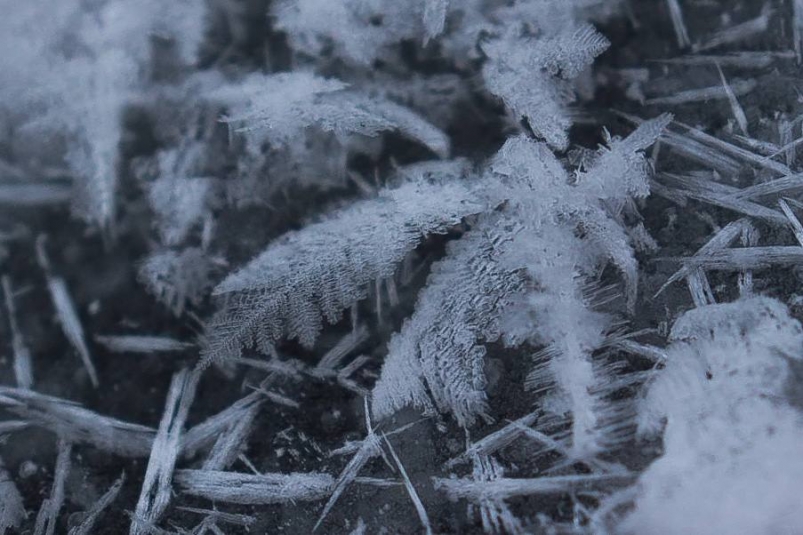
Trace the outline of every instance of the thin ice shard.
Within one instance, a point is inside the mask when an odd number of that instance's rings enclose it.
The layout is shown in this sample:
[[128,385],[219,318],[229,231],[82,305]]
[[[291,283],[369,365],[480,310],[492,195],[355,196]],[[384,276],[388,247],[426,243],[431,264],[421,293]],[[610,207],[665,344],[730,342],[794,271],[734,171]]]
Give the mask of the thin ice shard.
[[666,0],[676,37],[679,48],[687,48],[691,43],[684,20],[682,11],[679,0]]
[[124,472],[112,485],[85,514],[84,518],[81,523],[71,528],[68,535],[92,535],[94,526],[98,519],[108,506],[115,501],[126,479]]
[[498,430],[484,437],[467,448],[465,452],[456,457],[449,460],[446,464],[446,468],[452,468],[456,465],[470,461],[477,456],[486,456],[491,455],[511,443],[524,433],[523,427],[530,427],[537,419],[538,415],[535,413],[531,413],[513,422],[511,422]]
[[99,387],[99,379],[85,340],[83,328],[81,322],[67,286],[65,280],[54,275],[45,248],[46,236],[40,235],[36,242],[37,259],[46,276],[48,289],[64,334],[79,354],[94,387]]
[[30,389],[33,384],[33,375],[31,357],[30,352],[25,342],[20,329],[17,323],[16,310],[14,299],[14,294],[10,278],[4,274],[1,280],[10,329],[11,331],[12,351],[14,359],[13,368],[17,385],[21,388],[26,389]]
[[705,42],[693,47],[695,52],[705,51],[746,40],[764,32],[768,29],[770,20],[773,10],[765,7],[758,17],[725,29],[715,34]]
[[717,69],[721,79],[722,84],[730,104],[734,117],[742,132],[747,136],[747,119],[744,110],[737,99],[737,95],[732,86],[728,82],[719,64],[716,64]]

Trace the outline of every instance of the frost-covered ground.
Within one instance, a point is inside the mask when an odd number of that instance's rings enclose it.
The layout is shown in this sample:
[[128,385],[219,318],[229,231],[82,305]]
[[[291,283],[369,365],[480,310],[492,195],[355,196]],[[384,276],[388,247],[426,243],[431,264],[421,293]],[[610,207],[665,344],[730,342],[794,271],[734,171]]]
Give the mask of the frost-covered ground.
[[803,533],[803,319],[801,192],[803,2],[796,0],[142,0],[6,0],[0,23],[0,356],[0,533],[328,533],[693,534],[796,535]]

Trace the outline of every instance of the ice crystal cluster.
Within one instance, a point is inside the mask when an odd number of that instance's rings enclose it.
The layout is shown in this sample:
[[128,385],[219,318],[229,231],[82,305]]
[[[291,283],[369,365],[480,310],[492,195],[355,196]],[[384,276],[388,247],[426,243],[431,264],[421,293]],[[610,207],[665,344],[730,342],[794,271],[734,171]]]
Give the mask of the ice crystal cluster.
[[[601,29],[634,20],[632,1],[598,0],[32,0],[7,4],[0,22],[0,203],[10,209],[0,220],[3,320],[15,386],[0,386],[0,439],[43,427],[57,436],[52,474],[34,513],[0,454],[0,533],[223,533],[225,529],[291,533],[450,532],[479,529],[486,533],[688,533],[803,534],[803,416],[799,397],[803,330],[784,302],[762,294],[753,272],[781,263],[800,264],[803,228],[795,215],[800,176],[793,172],[801,120],[779,119],[779,143],[749,137],[756,126],[739,101],[758,86],[754,79],[727,80],[727,67],[766,68],[776,57],[799,56],[803,8],[795,1],[790,18],[795,53],[702,55],[761,34],[775,19],[771,8],[692,43],[680,0],[662,2],[680,47],[694,52],[675,63],[713,66],[720,85],[650,94],[648,69],[594,69],[595,62],[612,44]],[[653,193],[686,209],[692,200],[741,215],[723,226],[696,213],[715,234],[660,287],[685,279],[693,297],[651,329],[636,313],[650,309],[657,259],[643,260],[659,247],[648,228]],[[96,390],[86,407],[41,380],[48,366],[33,344],[27,286],[38,287],[73,361]],[[116,358],[172,370],[172,379],[156,398],[163,415],[144,424],[103,414]],[[76,272],[91,272],[99,257],[124,266],[106,287],[136,279],[138,302],[118,318],[101,321],[111,298],[84,299],[86,288],[71,289],[69,263],[82,247],[93,248]],[[337,393],[319,417],[324,428],[343,416],[335,401],[347,395],[359,416],[362,438],[322,448],[285,415],[308,410],[311,387]],[[142,458],[141,473],[114,475],[92,505],[74,495],[85,449],[117,458]],[[675,120],[668,107],[713,99],[728,101],[731,143]],[[415,522],[354,515],[343,505],[355,487],[384,496]],[[55,219],[64,204],[81,224],[79,238],[33,224],[6,228],[21,210],[36,210]],[[628,100],[653,107],[639,117],[593,108],[596,93],[624,83]],[[759,246],[763,224],[794,235],[798,244]],[[284,507],[300,518],[262,517],[259,507]],[[247,392],[232,403],[221,384],[241,381]],[[738,277],[711,287],[708,272],[735,271]],[[124,528],[103,523],[115,508],[126,511]],[[313,516],[296,508],[300,501],[321,504]],[[35,279],[8,252],[38,268]]]

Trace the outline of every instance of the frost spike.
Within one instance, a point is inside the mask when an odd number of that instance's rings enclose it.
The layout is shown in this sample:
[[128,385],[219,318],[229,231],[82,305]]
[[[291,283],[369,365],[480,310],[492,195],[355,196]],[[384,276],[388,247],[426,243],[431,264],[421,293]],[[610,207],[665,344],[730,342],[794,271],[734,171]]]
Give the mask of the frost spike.
[[52,271],[51,265],[45,249],[46,235],[40,235],[36,241],[36,249],[38,262],[45,273],[48,288],[56,311],[57,317],[67,338],[79,354],[94,387],[99,388],[99,379],[85,340],[83,328],[79,317],[65,281],[60,277],[55,276]]

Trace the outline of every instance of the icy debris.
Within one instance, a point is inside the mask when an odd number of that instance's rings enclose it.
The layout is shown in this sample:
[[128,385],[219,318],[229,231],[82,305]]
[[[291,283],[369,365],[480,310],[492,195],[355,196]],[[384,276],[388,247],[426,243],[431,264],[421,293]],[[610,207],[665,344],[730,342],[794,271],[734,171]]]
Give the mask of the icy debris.
[[[686,135],[681,135],[670,129],[664,129],[661,140],[684,154],[688,157],[708,166],[730,174],[738,174],[741,167],[739,161],[772,171],[784,176],[793,175],[793,171],[786,165],[737,146],[706,133],[699,129],[676,120],[671,124],[683,130]],[[619,113],[619,115],[636,124],[640,124],[645,121],[632,115]]]
[[14,359],[13,368],[17,386],[24,389],[30,389],[33,384],[33,373],[32,368],[31,355],[17,322],[14,294],[10,278],[4,274],[0,279],[2,286],[11,334],[12,351]]
[[[484,532],[488,534],[495,534],[524,535],[526,531],[521,522],[510,510],[504,500],[491,498],[481,498],[479,502],[480,514]],[[503,477],[503,468],[492,456],[478,455],[473,458],[473,479],[479,482],[486,481],[494,481]]]
[[99,387],[99,379],[87,346],[82,325],[75,306],[67,286],[65,280],[55,275],[52,271],[51,265],[45,248],[46,236],[40,235],[36,242],[36,250],[38,262],[45,273],[47,284],[56,312],[57,317],[62,327],[63,332],[71,344],[79,354],[94,387]]
[[0,535],[5,535],[8,530],[17,530],[26,517],[26,513],[22,498],[15,484],[10,475],[6,470],[1,458],[0,460]]
[[53,535],[55,532],[58,515],[63,505],[65,494],[65,483],[70,470],[71,462],[71,444],[64,439],[60,439],[58,443],[58,452],[54,474],[54,479],[51,491],[50,496],[43,501],[37,515],[34,530],[34,535]]
[[73,402],[27,390],[0,386],[0,405],[15,414],[39,427],[52,431],[73,443],[81,443],[90,444],[102,451],[126,457],[142,457],[149,455],[156,430],[145,426],[129,423],[95,413]]
[[183,493],[219,502],[250,505],[278,504],[299,501],[314,501],[322,499],[330,493],[335,482],[330,475],[321,473],[263,474],[256,475],[219,471],[191,470],[177,470],[175,476],[176,483]]
[[143,535],[149,532],[150,526],[157,523],[169,504],[174,467],[180,453],[182,434],[190,406],[194,398],[196,387],[201,373],[198,369],[191,371],[184,369],[173,376],[169,389],[165,408],[158,432],[154,440],[140,495],[130,529],[130,535]]
[[787,221],[785,217],[780,211],[769,208],[755,202],[738,197],[740,189],[728,185],[716,182],[709,176],[702,174],[681,175],[666,173],[660,173],[660,179],[673,184],[674,188],[654,188],[657,194],[670,198],[674,195],[683,198],[689,198],[738,212],[746,215],[764,220],[777,225],[786,225]]
[[98,519],[108,506],[115,501],[126,479],[124,472],[88,511],[87,510],[81,523],[71,528],[68,535],[92,535],[94,526]]
[[178,352],[193,348],[195,344],[180,341],[169,337],[159,336],[137,335],[95,335],[94,339],[109,350],[118,353],[148,353],[171,352]]

